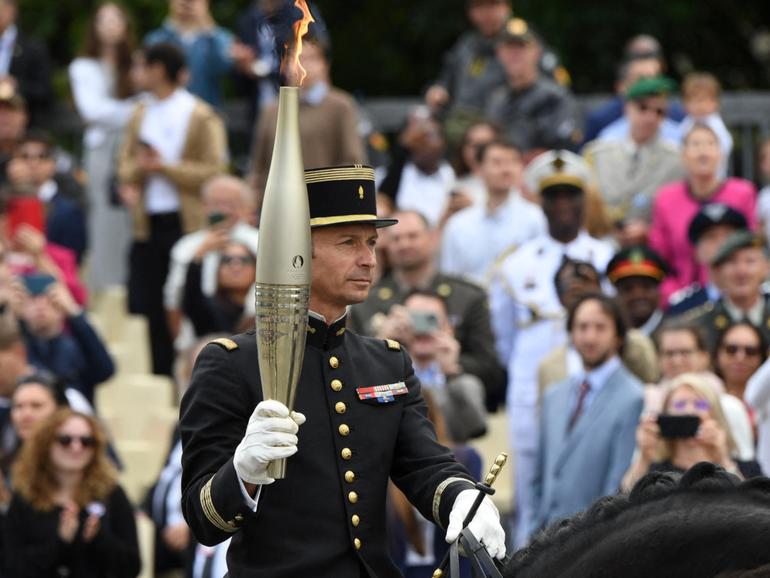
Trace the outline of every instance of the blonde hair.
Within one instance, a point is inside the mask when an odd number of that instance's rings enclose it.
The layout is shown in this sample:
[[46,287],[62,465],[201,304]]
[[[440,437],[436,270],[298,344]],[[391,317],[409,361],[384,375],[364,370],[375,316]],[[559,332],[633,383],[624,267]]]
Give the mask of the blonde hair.
[[13,484],[16,491],[38,511],[51,511],[55,505],[54,498],[58,485],[55,474],[55,468],[51,461],[50,454],[51,446],[55,443],[60,427],[70,418],[78,418],[87,422],[95,439],[92,459],[84,470],[82,479],[75,492],[74,500],[80,508],[86,507],[91,501],[104,501],[117,484],[117,472],[107,455],[107,438],[95,418],[68,408],[64,408],[57,411],[39,424],[31,438],[24,443],[20,455],[13,468]]
[[[665,394],[662,407],[664,413],[674,392],[685,387],[690,389],[699,397],[707,401],[710,405],[710,415],[716,421],[718,425],[726,434],[728,449],[732,455],[736,450],[736,445],[730,430],[729,425],[724,414],[718,394],[714,387],[703,374],[691,372],[680,375],[672,380],[669,384]],[[672,459],[674,448],[674,440],[663,438],[658,455],[658,460],[663,461]]]

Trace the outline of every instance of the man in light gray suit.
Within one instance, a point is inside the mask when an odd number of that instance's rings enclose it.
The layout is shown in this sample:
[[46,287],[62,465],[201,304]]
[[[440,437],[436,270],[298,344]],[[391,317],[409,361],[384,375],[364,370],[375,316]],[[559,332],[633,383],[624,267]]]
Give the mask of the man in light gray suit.
[[624,366],[619,355],[622,350],[627,326],[620,307],[616,301],[600,293],[590,293],[581,297],[568,313],[567,326],[573,345],[581,357],[583,370],[579,376],[567,379],[548,389],[542,401],[539,455],[533,491],[535,502],[532,509],[534,515],[529,528],[530,534],[556,520],[588,508],[597,498],[617,492],[623,475],[630,463],[635,446],[635,432],[643,405],[643,385]]

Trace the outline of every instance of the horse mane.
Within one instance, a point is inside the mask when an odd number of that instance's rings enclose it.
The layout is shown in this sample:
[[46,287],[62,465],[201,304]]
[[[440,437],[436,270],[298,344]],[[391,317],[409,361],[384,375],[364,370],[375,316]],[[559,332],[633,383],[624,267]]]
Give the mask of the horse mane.
[[596,578],[698,577],[743,578],[764,575],[747,573],[770,563],[770,479],[756,478],[743,482],[720,467],[703,461],[681,475],[670,473],[650,473],[639,480],[630,493],[601,498],[587,510],[567,519],[557,521],[537,535],[528,546],[514,554],[504,570],[505,578],[561,577]]

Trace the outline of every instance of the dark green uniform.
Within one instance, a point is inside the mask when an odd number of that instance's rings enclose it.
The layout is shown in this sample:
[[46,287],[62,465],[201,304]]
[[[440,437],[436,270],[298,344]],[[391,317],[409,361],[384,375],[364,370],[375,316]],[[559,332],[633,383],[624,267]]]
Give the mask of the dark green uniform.
[[[700,326],[704,331],[708,339],[708,343],[711,350],[715,346],[718,336],[729,324],[741,320],[732,317],[725,306],[722,297],[716,301],[710,301],[701,306],[691,310],[681,316],[680,318],[694,323]],[[770,341],[770,295],[763,295],[761,297],[764,302],[761,322],[757,327],[766,340]]]
[[[434,276],[427,287],[445,299],[450,322],[453,326],[455,337],[461,345],[460,362],[464,372],[474,375],[481,380],[485,388],[488,406],[493,410],[505,397],[506,374],[504,368],[500,365],[495,352],[495,342],[491,328],[488,303],[485,291],[480,287],[464,279],[439,273]],[[372,288],[366,301],[350,308],[350,328],[365,335],[373,335],[378,323],[382,322],[394,304],[402,304],[409,291],[400,288],[393,275],[386,275]]]
[[[437,442],[409,357],[397,342],[362,337],[345,330],[345,317],[330,326],[311,316],[303,365],[294,408],[308,417],[298,432],[298,453],[288,459],[286,478],[261,488],[256,514],[247,507],[233,464],[233,455],[255,407],[262,399],[254,331],[208,345],[199,355],[189,390],[182,400],[180,429],[183,446],[183,511],[196,539],[211,546],[233,536],[227,559],[231,577],[387,577],[400,575],[388,555],[385,521],[385,505],[389,476],[425,517],[445,528],[456,495],[471,487],[469,474],[454,459],[450,451]],[[366,387],[391,384],[393,394],[366,398]]]

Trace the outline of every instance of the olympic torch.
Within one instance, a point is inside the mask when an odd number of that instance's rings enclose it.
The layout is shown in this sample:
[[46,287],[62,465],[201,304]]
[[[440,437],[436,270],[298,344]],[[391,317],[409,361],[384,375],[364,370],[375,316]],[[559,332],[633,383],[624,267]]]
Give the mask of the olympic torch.
[[[272,158],[266,185],[260,220],[260,235],[258,247],[255,293],[256,305],[256,334],[263,399],[275,399],[292,409],[304,357],[311,275],[311,241],[309,207],[300,142],[298,114],[299,87],[280,87],[277,125]],[[270,462],[267,474],[277,480],[286,477],[286,459]]]

